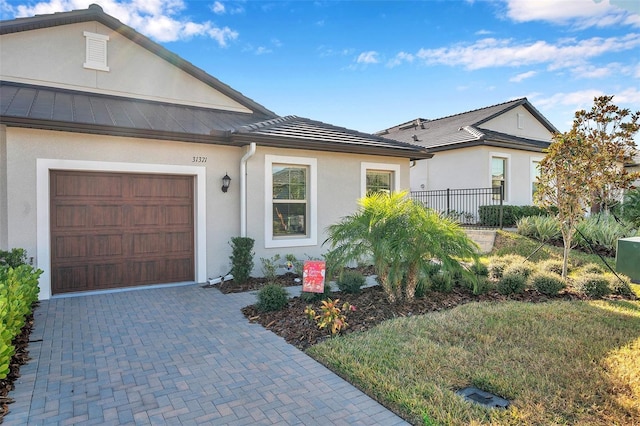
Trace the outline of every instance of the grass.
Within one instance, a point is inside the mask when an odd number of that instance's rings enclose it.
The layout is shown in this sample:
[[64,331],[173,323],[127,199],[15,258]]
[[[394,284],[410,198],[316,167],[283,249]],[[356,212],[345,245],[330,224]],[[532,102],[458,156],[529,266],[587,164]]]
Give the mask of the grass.
[[[640,301],[601,300],[597,301],[557,301],[539,304],[530,304],[512,301],[500,303],[472,303],[446,311],[388,321],[369,331],[330,339],[309,349],[308,353],[413,424],[438,425],[523,425],[583,424],[596,425],[634,425],[640,415]],[[466,402],[455,394],[456,390],[472,385],[509,399],[512,405],[506,410],[491,410]],[[494,254],[516,253],[527,256],[540,245],[519,235],[500,233]],[[575,265],[603,262],[596,256],[574,252],[571,257]],[[538,251],[536,261],[561,256],[561,249],[547,246]],[[640,285],[632,285],[632,290],[640,297]]]
[[[640,362],[640,302],[621,301],[560,302],[529,304],[517,302],[467,304],[449,311],[388,321],[367,332],[333,339],[308,349],[308,353],[414,424],[465,425],[469,424],[534,425],[569,424],[629,424],[640,417]],[[466,402],[456,395],[454,391],[471,385],[495,393],[513,402],[508,410],[488,410]]]

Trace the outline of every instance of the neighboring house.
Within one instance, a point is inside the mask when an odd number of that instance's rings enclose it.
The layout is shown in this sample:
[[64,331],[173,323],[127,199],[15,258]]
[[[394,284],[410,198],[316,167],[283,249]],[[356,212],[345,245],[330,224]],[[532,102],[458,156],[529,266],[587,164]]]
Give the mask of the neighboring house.
[[[328,249],[322,246],[326,227],[357,208],[357,200],[367,192],[369,181],[378,190],[383,175],[389,190],[408,189],[410,161],[432,157],[424,148],[295,116],[280,117],[92,5],[87,9],[0,22],[0,248],[24,247],[35,265],[44,271],[40,281],[40,299],[63,293],[163,283],[201,282],[230,272],[231,237],[248,236],[255,240],[256,275],[260,274],[259,258],[292,253],[300,259],[319,256]],[[224,176],[231,177],[230,188],[221,189]]]
[[537,173],[537,165],[544,155],[542,150],[550,144],[553,135],[557,130],[525,97],[500,104],[434,120],[419,118],[382,131],[376,134],[403,142],[415,144],[425,148],[434,155],[433,159],[416,161],[412,166],[410,174],[411,191],[477,188],[486,188],[505,185],[504,203],[514,205],[531,205]]

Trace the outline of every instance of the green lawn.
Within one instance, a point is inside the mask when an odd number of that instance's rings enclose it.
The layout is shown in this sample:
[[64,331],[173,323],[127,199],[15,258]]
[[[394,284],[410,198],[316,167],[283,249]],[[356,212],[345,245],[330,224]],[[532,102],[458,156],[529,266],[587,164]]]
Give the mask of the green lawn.
[[[467,304],[449,311],[388,321],[367,332],[332,339],[309,349],[308,353],[414,424],[466,425],[471,424],[583,424],[598,425],[631,424],[640,417],[640,301],[593,301],[589,302],[558,302],[531,304],[516,302]],[[495,393],[512,401],[508,410],[488,410],[464,401],[455,394],[455,390],[472,385]]]
[[[468,304],[446,311],[388,321],[369,331],[330,339],[309,349],[308,353],[413,424],[440,425],[496,424],[501,425],[549,425],[558,424],[629,425],[640,420],[640,301],[611,300],[607,301],[557,301],[539,304],[515,302]],[[508,410],[491,410],[466,402],[455,394],[456,390],[473,385],[511,400]],[[537,247],[535,243],[506,235],[504,239],[511,245],[511,252],[527,255]],[[577,263],[601,262],[596,256],[581,255]],[[557,256],[555,248],[544,248],[541,259]],[[640,297],[640,285],[633,285],[633,289]],[[496,250],[503,250],[505,242],[501,242]]]

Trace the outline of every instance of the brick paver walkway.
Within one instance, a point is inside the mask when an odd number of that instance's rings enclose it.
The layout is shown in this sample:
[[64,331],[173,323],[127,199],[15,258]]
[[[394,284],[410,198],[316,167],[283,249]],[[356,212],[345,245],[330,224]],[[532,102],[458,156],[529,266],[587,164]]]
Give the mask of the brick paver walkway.
[[52,299],[41,303],[34,314],[36,323],[29,348],[32,361],[21,368],[21,377],[10,395],[16,400],[5,419],[4,425],[95,424],[177,424],[247,425],[290,424],[394,425],[406,423],[385,408],[279,337],[256,324],[249,324],[239,309],[256,301],[253,293],[223,295],[216,289],[204,289],[196,285],[190,285]]

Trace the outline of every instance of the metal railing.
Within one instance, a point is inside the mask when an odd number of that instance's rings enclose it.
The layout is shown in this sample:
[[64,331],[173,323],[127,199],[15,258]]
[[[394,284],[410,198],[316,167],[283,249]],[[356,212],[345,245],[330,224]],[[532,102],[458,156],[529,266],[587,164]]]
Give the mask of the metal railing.
[[499,187],[487,188],[453,189],[418,191],[411,191],[410,197],[428,208],[435,210],[464,226],[475,228],[502,228],[503,219],[504,185]]

